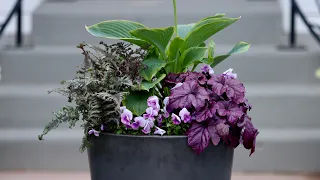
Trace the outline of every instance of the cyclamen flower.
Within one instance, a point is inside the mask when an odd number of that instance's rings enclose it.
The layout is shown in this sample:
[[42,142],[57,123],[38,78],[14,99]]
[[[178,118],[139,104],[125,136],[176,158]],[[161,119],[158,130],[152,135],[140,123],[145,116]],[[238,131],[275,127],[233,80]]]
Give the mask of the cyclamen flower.
[[232,72],[233,70],[234,69],[230,68],[224,72],[223,75],[228,76],[226,77],[237,78],[237,74]]
[[189,111],[185,108],[183,108],[179,113],[180,118],[181,116],[181,121],[182,119],[184,123],[186,123],[190,121],[191,121],[191,116]]
[[99,136],[99,132],[93,129],[91,129],[91,131],[90,129],[88,133],[89,135],[93,134],[98,137]]
[[100,128],[102,130],[100,131],[104,131],[105,128],[103,124],[102,123]]
[[172,116],[171,117],[174,124],[177,125],[181,123],[181,121],[180,117],[173,113],[172,112]]
[[151,107],[150,107],[146,109],[146,114],[143,114],[143,116],[145,119],[154,120],[154,117],[157,116],[158,116],[158,111],[155,110]]
[[155,127],[156,129],[154,133],[155,134],[161,135],[161,136],[166,133],[166,131],[158,127]]
[[209,75],[213,75],[214,73],[214,71],[212,67],[208,65],[205,65],[201,67],[201,69],[204,73],[208,73]]
[[135,116],[134,121],[131,125],[131,128],[135,130],[136,130],[140,127],[145,127],[145,126],[147,122],[143,117],[136,117]]
[[148,98],[147,103],[148,106],[151,107],[158,112],[160,109],[159,100],[157,96],[152,96]]
[[133,117],[133,115],[131,111],[127,109],[124,109],[121,115],[121,122],[125,125],[130,125],[130,123]]

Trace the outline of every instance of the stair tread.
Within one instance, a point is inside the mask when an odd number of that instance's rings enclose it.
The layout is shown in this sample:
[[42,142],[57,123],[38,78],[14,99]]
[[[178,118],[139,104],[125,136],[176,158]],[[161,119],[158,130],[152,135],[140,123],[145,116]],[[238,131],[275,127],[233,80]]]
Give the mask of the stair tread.
[[[308,97],[312,96],[316,97],[320,96],[320,85],[315,84],[311,85],[299,84],[286,84],[280,83],[282,84],[262,83],[261,84],[255,83],[247,83],[245,85],[247,92],[248,97],[253,96],[258,96],[262,97],[271,96],[303,96]],[[63,97],[55,93],[51,93],[53,94],[48,95],[48,90],[61,87],[61,85],[57,84],[41,84],[43,85],[22,84],[1,84],[0,89],[0,97],[49,97],[47,98],[54,97]]]
[[[109,1],[105,2],[101,1],[82,1],[74,2],[52,3],[46,3],[42,4],[40,9],[39,7],[35,14],[47,14],[60,16],[68,14],[92,15],[99,14],[146,14],[152,13],[152,15],[159,14],[172,14],[172,1],[164,1],[154,0],[152,1]],[[273,13],[277,12],[280,13],[280,10],[278,2],[247,2],[243,0],[241,1],[222,1],[218,3],[214,3],[213,1],[205,0],[201,0],[201,2],[197,1],[189,1],[185,3],[178,3],[179,14],[183,14],[188,13],[188,14],[201,13],[210,13],[214,12],[218,10],[224,13],[232,13],[236,12],[241,14],[248,13],[254,14],[259,13]],[[83,11],[83,9],[94,9],[94,11]],[[120,13],[119,11],[119,7],[121,7]],[[231,2],[233,5],[229,6]]]
[[[257,141],[266,142],[273,141],[271,142],[280,141],[290,142],[303,141],[320,141],[320,132],[318,128],[263,128],[259,128],[260,133]],[[44,129],[38,128],[0,128],[0,141],[8,141],[12,142],[21,141],[36,141],[37,137],[42,131]],[[75,129],[62,128],[51,131],[46,137],[46,141],[73,141],[77,140],[80,141],[83,135],[83,131],[80,129]]]

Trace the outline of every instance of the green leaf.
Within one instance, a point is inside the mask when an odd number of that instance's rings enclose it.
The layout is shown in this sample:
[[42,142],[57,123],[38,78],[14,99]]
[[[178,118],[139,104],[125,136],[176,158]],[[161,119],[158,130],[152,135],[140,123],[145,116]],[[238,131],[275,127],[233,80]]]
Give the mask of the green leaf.
[[111,39],[117,39],[122,40],[133,43],[139,45],[145,44],[146,42],[137,38],[133,37],[129,32],[140,28],[148,28],[142,24],[136,22],[124,20],[112,20],[110,21],[105,21],[95,24],[91,26],[87,26],[85,27],[87,31],[91,34],[95,36],[100,37]]
[[146,67],[142,71],[141,69],[140,74],[145,80],[149,81],[153,80],[152,79],[157,73],[161,68],[165,67],[166,63],[166,61],[158,59],[159,58],[154,57],[150,57],[142,62]]
[[152,95],[150,92],[146,91],[133,91],[124,99],[124,103],[127,109],[128,109],[134,114],[138,116],[142,115],[146,110],[147,108],[147,99]]
[[185,41],[182,47],[182,51],[183,51],[191,47],[195,47],[200,45],[200,44],[204,42],[209,38],[218,32],[227,27],[239,19],[237,18],[211,18],[213,19],[206,20],[206,23],[198,27],[188,34],[188,35],[185,39]]
[[176,57],[180,54],[178,54],[181,46],[183,44],[184,40],[179,37],[175,37],[170,44],[168,51],[168,60],[170,61],[174,61],[174,60],[178,58]]
[[130,30],[130,34],[140,39],[147,41],[147,42],[152,44],[156,47],[157,47],[163,58],[165,57],[165,51],[168,44],[174,32],[174,28],[173,27],[169,27],[167,28],[155,28],[151,29],[147,28],[138,29],[131,31]]
[[195,26],[194,28],[197,28],[209,22],[207,21],[210,20],[211,20],[215,18],[221,18],[225,17],[225,14],[221,13],[223,14],[217,13],[216,15],[208,17],[205,18],[200,20]]
[[249,44],[245,42],[239,42],[228,54],[217,56],[214,58],[214,62],[211,65],[211,67],[214,67],[224,60],[230,56],[234,54],[237,54],[242,53],[248,51],[249,47],[250,49],[250,44]]
[[212,39],[209,43],[208,52],[208,56],[206,64],[212,64],[214,61],[214,56],[215,46],[216,46],[213,40]]
[[195,23],[190,23],[192,24],[178,25],[178,36],[183,39],[194,29]]
[[166,74],[161,74],[156,80],[152,82],[144,81],[143,81],[141,85],[141,89],[144,90],[148,91],[152,88],[157,84],[161,82],[161,80],[163,80],[166,76]]
[[195,61],[200,60],[204,57],[206,52],[207,48],[201,47],[192,47],[188,49],[182,54],[181,59],[182,63],[181,67],[183,68],[187,67],[195,62]]

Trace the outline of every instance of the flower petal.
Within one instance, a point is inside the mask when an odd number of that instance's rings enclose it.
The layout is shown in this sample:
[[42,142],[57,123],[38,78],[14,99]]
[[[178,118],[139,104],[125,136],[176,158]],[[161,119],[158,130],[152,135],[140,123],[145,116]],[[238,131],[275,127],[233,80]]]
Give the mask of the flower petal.
[[177,125],[181,123],[181,121],[180,117],[173,113],[172,113],[171,117],[173,122],[173,124]]
[[161,136],[166,133],[166,131],[158,127],[156,127],[156,131],[153,133],[156,134],[161,135]]

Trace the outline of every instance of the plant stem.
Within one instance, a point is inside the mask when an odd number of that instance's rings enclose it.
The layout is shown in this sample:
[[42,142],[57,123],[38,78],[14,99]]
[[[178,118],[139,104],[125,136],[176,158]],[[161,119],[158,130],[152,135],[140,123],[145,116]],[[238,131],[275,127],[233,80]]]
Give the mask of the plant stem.
[[178,26],[177,17],[177,13],[176,0],[173,0],[174,12],[174,19],[175,29],[176,35],[178,38]]

